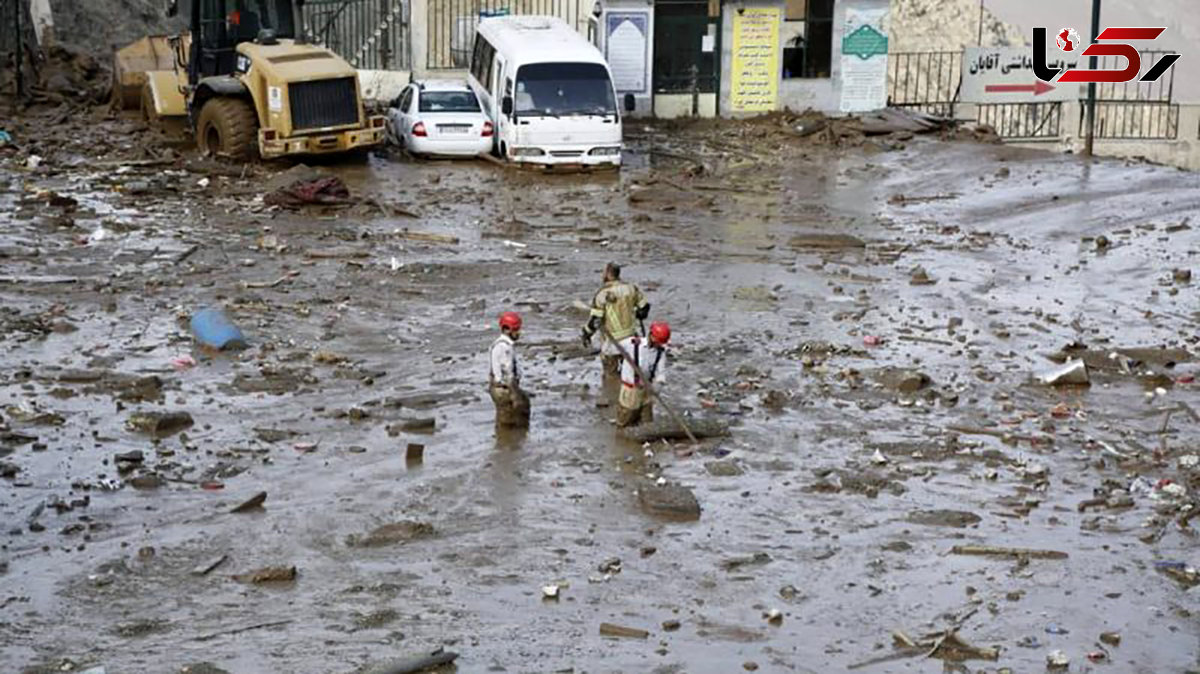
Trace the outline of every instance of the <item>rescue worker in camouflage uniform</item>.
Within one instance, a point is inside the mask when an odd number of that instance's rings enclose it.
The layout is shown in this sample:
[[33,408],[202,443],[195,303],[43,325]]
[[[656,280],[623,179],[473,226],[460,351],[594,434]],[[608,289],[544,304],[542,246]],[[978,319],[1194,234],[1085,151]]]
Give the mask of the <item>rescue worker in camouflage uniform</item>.
[[522,322],[520,315],[512,311],[501,314],[499,321],[501,335],[493,343],[490,349],[489,391],[496,410],[496,423],[500,426],[515,428],[528,428],[530,415],[530,404],[528,396],[523,392],[520,386],[521,374],[516,355],[515,344],[519,339]]
[[669,325],[664,322],[653,322],[650,327],[648,339],[633,335],[621,343],[621,349],[629,358],[624,358],[621,367],[621,387],[618,400],[617,426],[626,427],[653,421],[653,408],[646,384],[656,387],[663,383],[666,363],[666,345],[670,339],[671,333]]
[[594,297],[590,310],[590,319],[581,332],[584,345],[590,347],[593,335],[601,330],[602,324],[609,333],[603,341],[601,352],[605,376],[615,377],[619,374],[621,366],[619,343],[637,333],[636,325],[649,315],[650,305],[638,287],[630,283],[621,281],[621,267],[614,261],[605,266],[603,285]]

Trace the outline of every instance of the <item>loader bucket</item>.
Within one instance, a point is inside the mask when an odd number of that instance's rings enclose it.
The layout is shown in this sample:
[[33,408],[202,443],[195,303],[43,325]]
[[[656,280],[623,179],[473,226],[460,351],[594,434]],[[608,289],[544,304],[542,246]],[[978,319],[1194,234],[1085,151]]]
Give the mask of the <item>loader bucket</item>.
[[[175,71],[175,54],[165,35],[155,35],[142,38],[116,51],[114,55],[113,72],[112,105],[118,109],[137,109],[141,106],[142,90],[147,81],[147,73],[153,71]],[[190,35],[185,33],[183,38],[185,54],[190,46]]]

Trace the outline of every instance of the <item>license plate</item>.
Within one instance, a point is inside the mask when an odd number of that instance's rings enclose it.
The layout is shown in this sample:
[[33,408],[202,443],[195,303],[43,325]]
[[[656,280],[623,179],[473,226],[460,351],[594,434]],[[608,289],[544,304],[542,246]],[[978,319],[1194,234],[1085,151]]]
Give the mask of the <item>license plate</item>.
[[468,133],[470,129],[470,125],[438,125],[439,132],[445,134],[464,134]]

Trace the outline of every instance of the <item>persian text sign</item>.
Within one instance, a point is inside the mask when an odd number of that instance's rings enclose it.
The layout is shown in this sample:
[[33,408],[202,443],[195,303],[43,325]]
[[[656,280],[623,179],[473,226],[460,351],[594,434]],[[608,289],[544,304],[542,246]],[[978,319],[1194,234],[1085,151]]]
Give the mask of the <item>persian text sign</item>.
[[862,112],[883,109],[887,104],[887,55],[888,43],[887,30],[888,8],[860,9],[849,5],[846,9],[841,50],[841,88],[840,109],[844,112]]
[[[964,50],[960,98],[963,102],[984,104],[997,103],[1018,103],[1066,101],[1080,98],[1080,89],[1078,85],[1050,85],[1040,80],[1035,73],[1034,60],[1028,47],[969,47]],[[1059,64],[1067,67],[1074,67],[1076,59],[1071,58],[1069,63]]]
[[782,12],[780,7],[767,8],[746,8],[734,14],[730,100],[731,109],[736,112],[766,112],[776,109],[779,81],[781,76],[779,54],[779,29]]

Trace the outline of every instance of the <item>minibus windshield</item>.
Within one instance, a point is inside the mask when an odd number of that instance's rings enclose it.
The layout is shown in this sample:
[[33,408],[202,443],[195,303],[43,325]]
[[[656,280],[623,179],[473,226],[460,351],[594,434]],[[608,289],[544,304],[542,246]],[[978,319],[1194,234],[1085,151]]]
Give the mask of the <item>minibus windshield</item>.
[[612,115],[616,114],[615,98],[607,70],[602,64],[584,63],[540,63],[521,66],[517,73],[514,107],[517,116],[533,116]]

